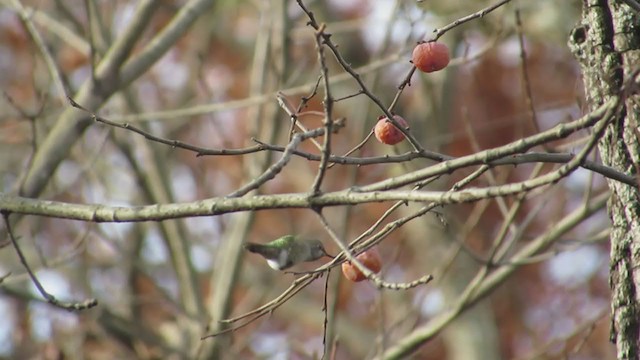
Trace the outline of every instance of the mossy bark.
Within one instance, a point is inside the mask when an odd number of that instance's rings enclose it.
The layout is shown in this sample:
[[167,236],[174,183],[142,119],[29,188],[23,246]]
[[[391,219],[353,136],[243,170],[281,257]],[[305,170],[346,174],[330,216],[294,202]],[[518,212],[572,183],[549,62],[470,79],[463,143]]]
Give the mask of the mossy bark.
[[[618,117],[609,126],[599,143],[599,151],[603,164],[637,177],[640,166],[640,154],[638,121],[640,110],[637,92],[638,88],[630,78],[636,77],[640,66],[640,16],[621,0],[583,0],[583,18],[570,35],[569,45],[581,65],[588,110],[592,110],[612,98],[619,96],[624,102],[624,106]],[[616,345],[618,359],[640,359],[640,193],[637,186],[626,185],[611,179],[608,183],[611,193],[608,210],[612,225],[610,239],[611,244],[610,283],[612,294],[611,339]]]

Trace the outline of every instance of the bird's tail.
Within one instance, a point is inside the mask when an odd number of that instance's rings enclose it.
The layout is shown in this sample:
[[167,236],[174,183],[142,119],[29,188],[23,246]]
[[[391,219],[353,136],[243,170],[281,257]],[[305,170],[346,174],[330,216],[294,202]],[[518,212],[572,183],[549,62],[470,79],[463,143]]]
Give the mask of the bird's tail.
[[259,254],[268,259],[277,259],[280,253],[278,249],[271,246],[263,245],[265,244],[251,243],[249,242],[244,245],[245,249],[250,252]]
[[244,246],[245,250],[246,250],[253,253],[260,253],[263,249],[264,246],[261,244],[253,243],[247,242],[249,243],[245,243]]

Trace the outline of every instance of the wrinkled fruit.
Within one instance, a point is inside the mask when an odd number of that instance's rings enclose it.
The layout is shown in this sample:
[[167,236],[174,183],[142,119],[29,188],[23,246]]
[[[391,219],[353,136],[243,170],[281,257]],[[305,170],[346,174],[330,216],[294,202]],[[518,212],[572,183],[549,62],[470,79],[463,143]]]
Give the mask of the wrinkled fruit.
[[419,43],[414,49],[412,55],[412,62],[418,69],[424,72],[432,72],[440,70],[446,67],[450,60],[448,47],[444,44],[435,42]]
[[[356,256],[356,259],[362,263],[367,268],[374,273],[378,273],[380,270],[382,265],[380,256],[376,249],[370,249]],[[342,265],[342,271],[345,277],[350,280],[355,282],[359,282],[367,278],[359,269],[358,269],[356,265],[346,260]]]
[[[405,138],[404,134],[391,123],[387,121],[387,117],[381,115],[374,129],[375,136],[380,142],[385,144],[392,145],[396,144],[400,142]],[[404,128],[408,127],[408,123],[399,115],[394,115],[394,120],[400,124]]]

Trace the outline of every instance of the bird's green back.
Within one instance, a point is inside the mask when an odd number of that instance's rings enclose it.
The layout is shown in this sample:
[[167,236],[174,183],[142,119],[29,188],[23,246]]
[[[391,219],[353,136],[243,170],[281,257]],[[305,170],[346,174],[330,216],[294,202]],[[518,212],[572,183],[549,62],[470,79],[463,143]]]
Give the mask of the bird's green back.
[[267,245],[272,246],[279,248],[287,248],[289,247],[295,242],[296,238],[294,235],[285,235],[268,243]]

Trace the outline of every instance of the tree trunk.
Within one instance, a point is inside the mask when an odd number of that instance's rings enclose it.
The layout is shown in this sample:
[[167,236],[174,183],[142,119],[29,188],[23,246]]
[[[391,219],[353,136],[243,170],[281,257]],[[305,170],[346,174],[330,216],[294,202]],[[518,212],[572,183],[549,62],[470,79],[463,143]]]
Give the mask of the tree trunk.
[[[608,127],[599,144],[599,152],[604,164],[625,173],[638,175],[640,156],[638,121],[640,112],[637,95],[630,95],[629,90],[637,92],[637,85],[633,85],[629,78],[636,77],[640,62],[640,16],[621,0],[584,0],[582,20],[571,34],[569,45],[581,64],[588,110],[593,110],[613,97],[621,96],[623,107],[619,115]],[[608,179],[611,195],[608,205],[608,211],[612,222],[611,235],[610,285],[612,290],[611,340],[616,346],[618,359],[638,359],[640,355],[640,292],[640,194],[637,188]]]

